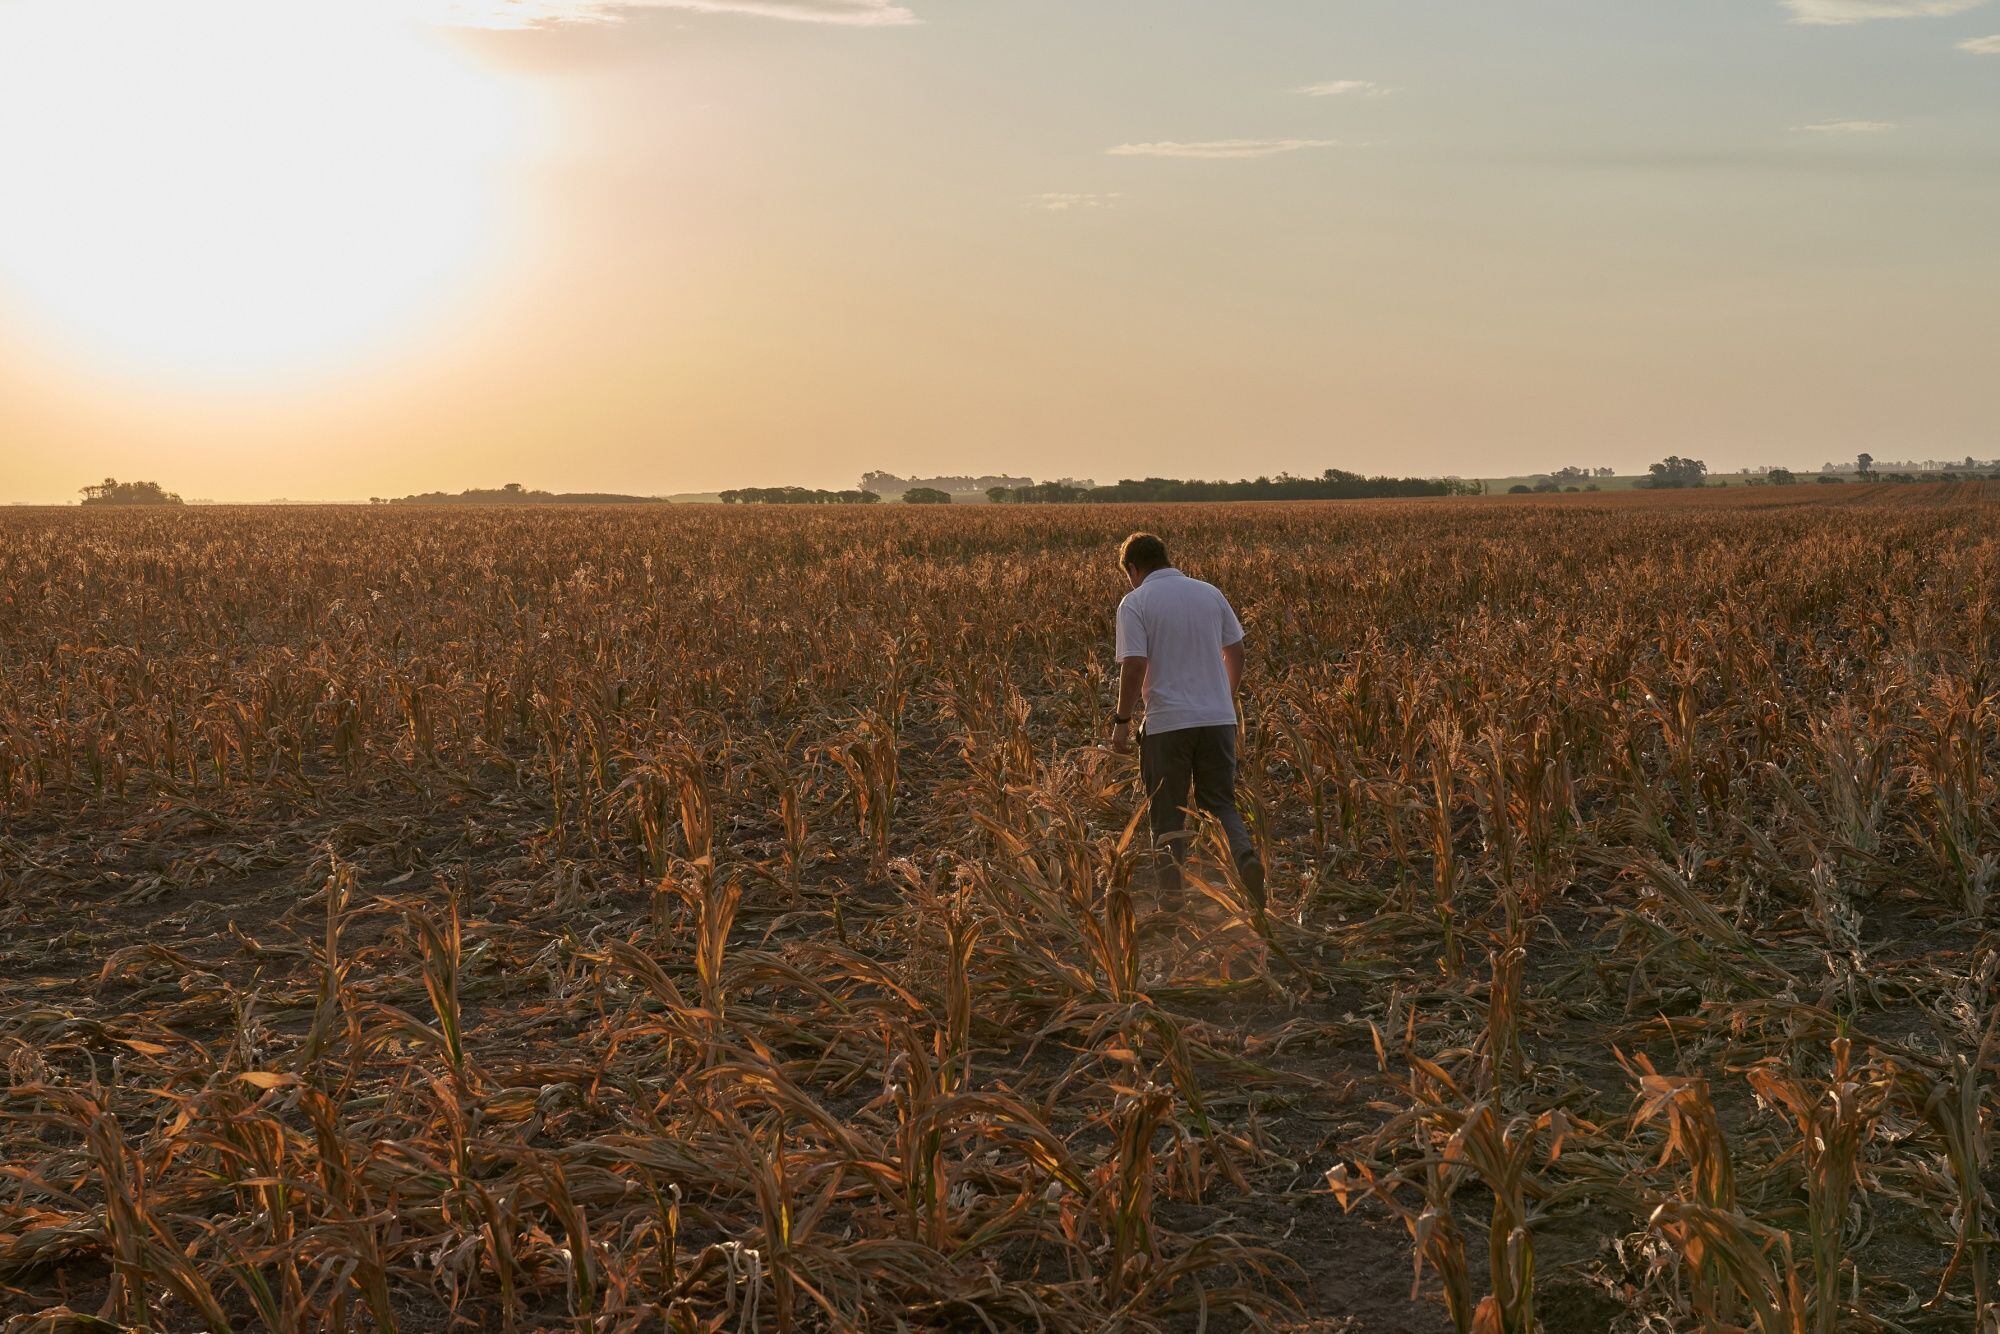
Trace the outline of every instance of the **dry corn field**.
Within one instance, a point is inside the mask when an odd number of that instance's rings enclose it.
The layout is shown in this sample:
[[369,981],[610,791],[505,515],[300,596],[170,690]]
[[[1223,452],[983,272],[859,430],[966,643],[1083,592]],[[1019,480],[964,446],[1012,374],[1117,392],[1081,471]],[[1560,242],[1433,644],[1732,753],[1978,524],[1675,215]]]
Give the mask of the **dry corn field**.
[[[2000,488],[1844,486],[1673,495],[1141,509],[18,511],[0,515],[0,1312],[6,1330],[849,1329],[1663,1331],[1991,1330],[1994,1305],[1992,1114],[2000,1102],[2000,809]],[[1253,915],[1210,844],[1179,903],[1153,894],[1129,760],[1105,750],[1116,539],[1143,526],[1233,597],[1249,630],[1243,803],[1271,868],[1269,917]]]

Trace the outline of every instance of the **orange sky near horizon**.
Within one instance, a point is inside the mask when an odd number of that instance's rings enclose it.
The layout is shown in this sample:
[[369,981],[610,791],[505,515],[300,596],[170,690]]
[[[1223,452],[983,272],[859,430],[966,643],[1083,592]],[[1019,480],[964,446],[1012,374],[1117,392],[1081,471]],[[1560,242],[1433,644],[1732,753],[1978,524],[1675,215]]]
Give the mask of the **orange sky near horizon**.
[[1502,476],[1575,464],[1633,471],[1670,452],[1716,467],[2000,454],[2000,415],[1989,384],[2000,253],[2000,5],[1974,0],[1630,0],[1549,6],[1169,0],[653,0],[0,0],[0,502],[65,502],[102,476],[153,478],[193,499],[346,499],[498,484],[662,495],[746,485],[850,486],[862,472],[1242,476],[1289,469]]

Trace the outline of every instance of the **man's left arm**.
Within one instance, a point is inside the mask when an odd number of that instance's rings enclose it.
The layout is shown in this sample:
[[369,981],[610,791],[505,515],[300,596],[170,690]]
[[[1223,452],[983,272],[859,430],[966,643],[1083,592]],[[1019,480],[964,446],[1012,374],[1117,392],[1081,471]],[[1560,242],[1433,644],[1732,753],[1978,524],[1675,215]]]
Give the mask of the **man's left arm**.
[[1233,698],[1240,688],[1245,662],[1244,646],[1245,634],[1241,623],[1227,599],[1218,593],[1217,600],[1220,618],[1219,626],[1222,655],[1225,663],[1230,691]]

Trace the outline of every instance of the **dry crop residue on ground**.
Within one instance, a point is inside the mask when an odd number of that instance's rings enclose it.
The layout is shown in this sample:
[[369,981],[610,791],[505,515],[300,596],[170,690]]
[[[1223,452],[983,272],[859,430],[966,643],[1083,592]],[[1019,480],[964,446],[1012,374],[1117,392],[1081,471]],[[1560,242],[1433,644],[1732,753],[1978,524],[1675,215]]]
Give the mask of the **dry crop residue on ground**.
[[[1859,486],[1645,496],[1337,505],[854,511],[213,510],[0,515],[0,1313],[22,1328],[232,1328],[1144,1328],[1972,1330],[1993,1294],[1989,1142],[2000,1000],[1996,939],[2000,508],[1991,489]],[[1140,872],[1131,763],[1102,750],[1116,538],[1143,525],[1233,595],[1250,629],[1245,798],[1272,865],[1272,918],[1259,927],[1214,859],[1185,903],[1158,903]]]

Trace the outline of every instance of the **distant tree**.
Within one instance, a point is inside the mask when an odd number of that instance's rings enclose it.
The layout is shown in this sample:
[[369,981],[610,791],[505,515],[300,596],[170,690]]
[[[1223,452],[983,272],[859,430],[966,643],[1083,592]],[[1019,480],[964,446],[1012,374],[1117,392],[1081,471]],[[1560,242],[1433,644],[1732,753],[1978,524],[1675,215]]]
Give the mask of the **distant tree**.
[[930,487],[917,487],[904,492],[902,496],[903,503],[917,505],[953,504],[953,496],[949,492]]
[[1519,483],[1511,485],[1508,489],[1508,494],[1520,495],[1527,494],[1534,494],[1535,488],[1526,484]]
[[1640,484],[1649,489],[1681,489],[1704,486],[1708,471],[1707,465],[1701,460],[1671,456],[1649,467],[1649,477]]
[[107,477],[102,484],[80,488],[83,495],[82,504],[88,506],[123,506],[130,505],[179,506],[185,503],[178,494],[165,491],[159,483],[150,481],[123,483]]
[[1793,485],[1797,483],[1797,477],[1790,469],[1779,467],[1773,467],[1766,475],[1766,480],[1770,485],[1781,486]]
[[1857,473],[1865,477],[1871,475],[1873,471],[1874,460],[1871,454],[1864,452],[1857,456]]
[[504,485],[502,489],[505,494],[509,496],[519,496],[523,494],[525,489],[523,485],[517,482],[511,482]]
[[1846,479],[1838,474],[1830,473],[1821,473],[1816,480],[1822,484],[1844,484]]

